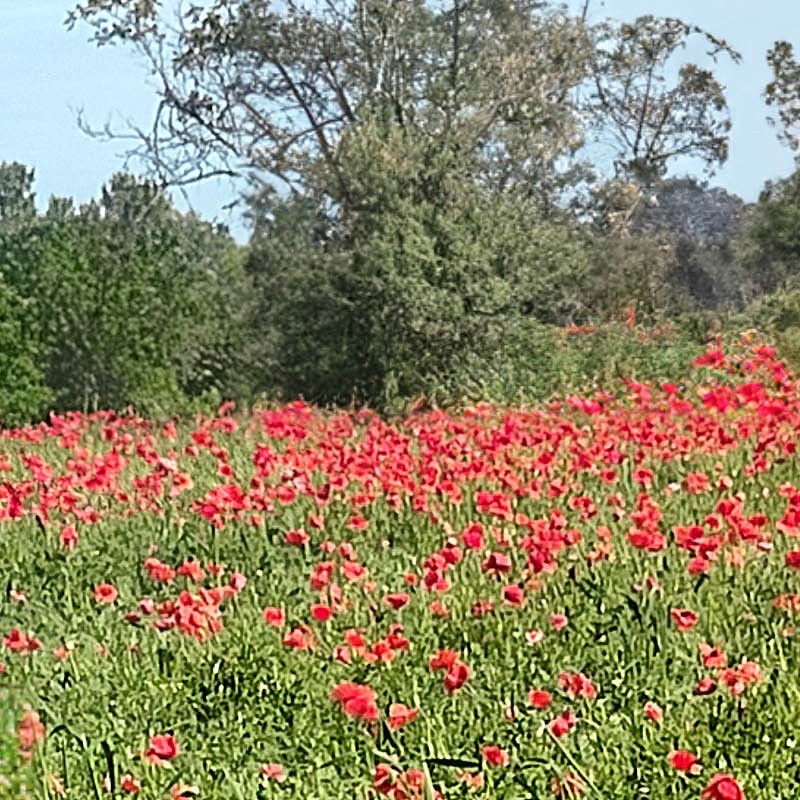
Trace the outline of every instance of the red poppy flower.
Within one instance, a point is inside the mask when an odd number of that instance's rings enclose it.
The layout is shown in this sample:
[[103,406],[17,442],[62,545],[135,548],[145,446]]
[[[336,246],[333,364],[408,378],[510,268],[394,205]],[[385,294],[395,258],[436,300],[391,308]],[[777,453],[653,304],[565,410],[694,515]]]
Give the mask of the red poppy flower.
[[132,775],[128,773],[120,777],[120,787],[125,793],[133,795],[137,793],[141,790],[142,786],[141,782]]
[[315,648],[315,638],[312,630],[305,626],[300,626],[293,629],[283,637],[282,643],[285,647],[301,651],[312,650]]
[[361,718],[369,721],[376,720],[378,716],[378,710],[374,691],[371,687],[352,682],[341,682],[331,692],[331,698],[340,704],[344,713],[353,718]]
[[388,726],[393,729],[397,729],[407,724],[417,717],[419,713],[419,709],[415,708],[410,708],[401,703],[394,703],[390,705],[388,715]]
[[598,695],[595,687],[590,679],[582,673],[575,673],[561,672],[558,677],[558,684],[560,688],[573,698],[580,698],[593,699]]
[[282,628],[285,623],[285,614],[282,609],[274,607],[268,607],[263,609],[262,615],[265,622],[269,625],[278,629]]
[[459,659],[459,654],[455,651],[447,649],[442,649],[429,658],[429,668],[434,671],[439,670],[449,670]]
[[158,734],[151,737],[148,747],[145,752],[145,759],[150,763],[156,765],[162,765],[177,757],[180,751],[177,741],[172,734]]
[[656,703],[652,701],[647,701],[644,706],[644,715],[653,722],[659,725],[663,720],[663,709]]
[[698,623],[698,616],[696,612],[690,609],[682,608],[675,608],[671,610],[670,615],[673,622],[680,631],[689,631]]
[[60,532],[60,544],[66,549],[71,550],[77,545],[79,537],[75,526],[71,524],[67,524]]
[[557,717],[550,721],[549,726],[550,733],[557,738],[561,738],[573,729],[577,723],[577,717],[572,709],[568,709]]
[[565,628],[568,624],[568,618],[566,615],[557,613],[550,616],[550,624],[556,631],[560,631]]
[[733,775],[725,773],[721,773],[713,776],[704,790],[701,795],[701,800],[745,800],[745,795],[743,789]]
[[507,752],[499,747],[494,745],[486,745],[482,748],[481,752],[483,759],[488,764],[496,767],[508,765],[510,760]]
[[102,583],[95,587],[93,594],[94,599],[97,603],[102,604],[109,605],[114,603],[118,597],[118,591],[111,583]]
[[727,657],[720,645],[713,646],[707,643],[699,643],[699,649],[703,665],[705,668],[723,668],[727,666]]
[[406,593],[388,593],[383,598],[383,602],[388,606],[395,610],[400,610],[410,602],[411,596]]
[[275,781],[279,783],[283,782],[287,776],[283,765],[279,763],[270,763],[268,764],[261,764],[259,770],[261,776],[265,779]]
[[716,691],[717,685],[715,680],[710,677],[701,678],[696,685],[694,691],[695,694],[701,696],[706,696],[711,694]]
[[444,687],[447,693],[453,693],[462,686],[468,680],[470,673],[468,666],[462,662],[456,662],[447,672],[444,679]]
[[309,542],[310,538],[307,532],[301,529],[295,529],[285,532],[284,541],[288,545],[301,547],[305,545]]
[[688,751],[684,750],[671,751],[668,757],[669,763],[675,770],[695,775],[699,774],[702,770],[699,760],[695,755]]
[[785,557],[785,562],[788,567],[795,569],[800,569],[800,550],[788,551]]
[[18,628],[10,629],[8,634],[4,639],[4,645],[9,651],[25,655],[30,654],[42,648],[42,643],[30,634],[23,633]]
[[520,608],[524,605],[525,596],[524,591],[519,585],[513,584],[503,588],[503,598],[505,603],[510,606]]
[[229,582],[229,586],[233,591],[237,593],[243,590],[247,584],[247,579],[245,575],[239,572],[233,572],[230,577]]
[[375,766],[373,774],[373,787],[379,794],[386,795],[392,793],[396,783],[396,778],[394,769],[388,764],[380,763]]
[[327,621],[333,615],[333,611],[328,605],[317,603],[311,605],[310,611],[312,616],[316,621],[323,622]]
[[549,707],[552,702],[552,695],[547,690],[537,690],[531,689],[528,693],[528,701],[534,708],[541,709]]
[[541,630],[529,630],[525,632],[525,640],[528,645],[534,646],[542,642],[544,638],[544,632]]
[[32,752],[38,743],[44,740],[45,736],[45,728],[41,721],[39,714],[29,707],[26,707],[19,721],[17,732],[19,747],[22,755],[27,760],[32,756]]

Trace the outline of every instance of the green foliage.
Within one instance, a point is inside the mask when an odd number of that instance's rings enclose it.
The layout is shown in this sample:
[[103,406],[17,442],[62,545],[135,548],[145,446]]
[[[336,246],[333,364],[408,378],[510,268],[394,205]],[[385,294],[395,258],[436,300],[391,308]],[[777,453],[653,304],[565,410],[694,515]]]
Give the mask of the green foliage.
[[685,364],[702,353],[709,334],[708,326],[703,318],[686,316],[676,324],[633,328],[621,322],[558,328],[527,319],[513,329],[503,339],[491,360],[482,360],[469,353],[448,379],[430,385],[425,394],[433,400],[445,405],[470,401],[488,400],[501,403],[527,403],[545,400],[568,393],[612,390],[623,379],[658,383],[677,380],[685,370]]
[[8,427],[21,424],[39,416],[46,410],[52,399],[52,395],[38,366],[38,343],[24,335],[23,316],[29,312],[29,303],[24,302],[16,293],[2,282],[2,265],[0,261],[0,426]]
[[258,318],[263,327],[271,373],[285,397],[301,395],[319,402],[359,401],[382,405],[392,398],[417,394],[434,381],[445,379],[465,359],[489,360],[513,327],[529,317],[551,323],[567,321],[584,311],[578,285],[588,263],[583,242],[566,226],[542,220],[533,203],[490,194],[473,180],[469,163],[452,143],[423,144],[398,127],[373,124],[348,136],[342,146],[348,170],[344,195],[353,199],[323,215],[311,197],[274,201],[256,230],[249,266],[260,288]]
[[170,413],[181,399],[207,394],[240,396],[244,391],[242,365],[247,284],[240,252],[228,235],[192,215],[179,214],[154,184],[118,174],[103,191],[101,198],[77,209],[67,200],[53,200],[46,215],[32,218],[0,238],[6,279],[26,301],[23,335],[42,344],[36,359],[52,392],[57,409],[135,406],[145,411]]
[[800,169],[787,178],[767,184],[735,242],[736,268],[744,275],[750,299],[773,292],[796,282],[800,276]]

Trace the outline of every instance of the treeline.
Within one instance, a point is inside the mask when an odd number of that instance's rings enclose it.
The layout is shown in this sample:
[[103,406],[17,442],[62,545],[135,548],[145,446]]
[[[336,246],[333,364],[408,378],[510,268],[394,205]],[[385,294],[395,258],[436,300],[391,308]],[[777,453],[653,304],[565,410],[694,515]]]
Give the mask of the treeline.
[[[366,403],[389,410],[418,395],[442,402],[480,398],[517,401],[610,382],[618,376],[661,379],[677,376],[710,336],[724,329],[758,328],[771,334],[791,359],[800,354],[800,173],[769,185],[751,208],[727,194],[721,211],[712,204],[717,195],[691,180],[662,181],[643,192],[630,184],[610,184],[598,196],[592,221],[580,224],[567,214],[543,216],[525,205],[486,195],[463,175],[453,180],[451,165],[437,177],[435,159],[398,141],[390,162],[365,148],[362,169],[373,183],[371,204],[360,209],[348,231],[332,231],[326,211],[302,198],[263,194],[251,199],[252,239],[239,247],[224,229],[178,211],[153,183],[126,175],[115,176],[96,201],[77,206],[69,199],[52,198],[45,212],[35,210],[32,172],[19,164],[0,164],[0,415],[5,426],[40,418],[49,410],[133,407],[160,416],[231,398],[243,403],[304,397],[317,403]],[[635,204],[623,236],[613,230],[614,191]],[[441,182],[432,200],[414,195],[414,188],[424,167],[428,180]],[[698,219],[707,221],[700,233],[681,225]]]
[[[800,351],[797,277],[800,264],[800,175],[769,184],[755,206],[692,179],[666,179],[686,158],[707,176],[726,160],[731,123],[723,87],[714,73],[718,60],[741,61],[726,41],[681,19],[643,15],[631,22],[598,19],[590,1],[570,6],[544,0],[360,0],[349,2],[230,0],[190,5],[81,0],[70,15],[69,26],[82,25],[98,45],[118,44],[137,53],[154,79],[159,107],[151,128],[122,132],[153,182],[117,175],[97,201],[78,207],[69,200],[52,200],[44,214],[35,210],[31,173],[20,165],[5,165],[0,176],[0,419],[6,423],[35,417],[51,409],[135,406],[145,413],[167,413],[217,399],[304,398],[319,403],[365,403],[388,410],[422,394],[433,401],[534,399],[620,377],[667,378],[677,373],[712,334],[727,328],[764,327],[789,354]],[[248,179],[251,240],[239,248],[222,229],[177,212],[159,186],[181,186],[223,174]],[[774,79],[764,90],[781,140],[798,149],[800,69],[790,44],[778,41],[766,56]],[[703,65],[684,60],[700,48]]]

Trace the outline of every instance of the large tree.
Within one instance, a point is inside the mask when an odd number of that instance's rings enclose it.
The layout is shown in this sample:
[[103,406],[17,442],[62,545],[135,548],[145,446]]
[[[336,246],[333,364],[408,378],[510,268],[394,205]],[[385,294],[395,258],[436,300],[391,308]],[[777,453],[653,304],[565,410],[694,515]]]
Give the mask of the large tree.
[[[668,56],[696,30],[668,22],[648,21],[654,52],[626,29],[588,23],[588,2],[578,14],[547,0],[217,0],[183,7],[139,0],[81,0],[70,20],[89,24],[99,45],[132,45],[147,62],[158,87],[159,103],[151,128],[138,130],[138,155],[162,183],[186,183],[217,174],[245,175],[266,184],[253,206],[264,213],[254,238],[249,267],[261,291],[255,322],[262,334],[264,371],[288,393],[330,400],[381,400],[394,391],[415,392],[448,375],[470,354],[486,361],[512,329],[530,320],[563,323],[587,318],[580,294],[587,258],[564,205],[585,195],[585,142],[591,125],[624,125],[636,102],[645,101],[662,122],[651,130],[649,113],[641,124],[647,146],[628,157],[662,166],[677,154],[692,153],[712,162],[724,159],[724,102],[714,80],[687,67],[675,90],[656,92]],[[625,91],[650,69],[653,91],[640,95]],[[698,129],[719,124],[704,140]],[[613,49],[625,46],[622,62]]]
[[414,132],[415,137],[456,139],[460,148],[481,153],[481,176],[499,189],[551,189],[562,159],[582,145],[580,117],[570,98],[587,73],[591,44],[583,21],[542,0],[453,0],[434,4],[419,0],[290,0],[280,4],[263,0],[222,0],[189,7],[172,21],[159,3],[124,0],[84,0],[69,17],[72,24],[81,19],[91,24],[98,44],[132,44],[145,59],[158,85],[159,105],[151,129],[140,131],[139,157],[164,181],[183,183],[221,174],[257,173],[296,189],[313,185],[315,166],[341,178],[335,203],[349,202],[341,145],[344,133],[376,118]]

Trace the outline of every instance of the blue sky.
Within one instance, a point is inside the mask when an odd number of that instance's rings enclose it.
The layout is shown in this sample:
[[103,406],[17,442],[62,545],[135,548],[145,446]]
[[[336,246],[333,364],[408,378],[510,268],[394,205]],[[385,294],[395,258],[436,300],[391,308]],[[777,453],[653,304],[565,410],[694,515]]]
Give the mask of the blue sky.
[[[100,127],[109,119],[123,122],[127,117],[145,126],[154,109],[154,92],[141,65],[130,52],[110,47],[99,49],[87,41],[89,33],[85,26],[68,33],[62,24],[72,3],[67,0],[0,0],[0,161],[19,161],[36,169],[36,190],[41,204],[51,195],[71,196],[82,202],[97,195],[102,184],[123,166],[124,142],[102,143],[88,138],[76,127],[77,112],[81,107],[92,124]],[[786,0],[760,0],[757,4],[714,0],[593,0],[589,13],[593,20],[605,16],[630,20],[643,13],[680,17],[728,40],[744,56],[741,65],[722,64],[717,74],[726,86],[733,123],[729,161],[711,181],[754,201],[765,180],[788,175],[793,169],[793,155],[777,142],[773,130],[768,127],[761,93],[769,77],[764,53],[776,38],[793,38],[800,47],[800,4]],[[240,222],[222,207],[234,197],[229,181],[207,183],[190,191],[192,206],[207,219],[215,218],[231,226],[239,239],[246,235]],[[687,53],[702,65],[706,60],[702,51]]]

